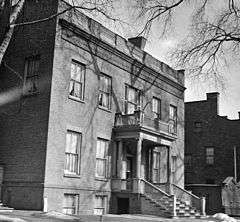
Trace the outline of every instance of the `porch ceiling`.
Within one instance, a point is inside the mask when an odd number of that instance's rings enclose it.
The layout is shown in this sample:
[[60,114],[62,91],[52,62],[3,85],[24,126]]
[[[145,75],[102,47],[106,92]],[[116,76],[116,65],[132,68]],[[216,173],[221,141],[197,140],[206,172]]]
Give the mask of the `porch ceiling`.
[[144,140],[149,141],[149,143],[151,143],[155,145],[167,145],[167,146],[171,145],[172,141],[176,140],[177,139],[177,135],[164,132],[159,132],[153,131],[153,130],[138,126],[133,126],[131,127],[127,126],[129,127],[115,127],[114,129],[114,133],[115,139],[128,139],[133,138],[137,139],[141,137]]

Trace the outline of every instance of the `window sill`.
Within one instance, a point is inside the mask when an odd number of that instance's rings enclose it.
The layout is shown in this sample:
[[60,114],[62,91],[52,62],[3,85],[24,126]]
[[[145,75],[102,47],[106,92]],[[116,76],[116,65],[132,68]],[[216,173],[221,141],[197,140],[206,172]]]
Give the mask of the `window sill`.
[[25,98],[28,97],[32,97],[36,96],[40,94],[39,91],[35,91],[37,92],[27,92],[23,93],[23,97]]
[[77,97],[76,97],[69,95],[68,98],[75,101],[80,102],[85,104],[85,101]]
[[109,180],[106,178],[95,177],[95,180],[99,181],[103,181],[107,182]]
[[109,109],[105,107],[98,105],[98,108],[102,110],[107,112],[111,113],[113,112]]
[[64,175],[64,177],[73,178],[81,178],[81,176],[77,174],[64,173],[63,177]]

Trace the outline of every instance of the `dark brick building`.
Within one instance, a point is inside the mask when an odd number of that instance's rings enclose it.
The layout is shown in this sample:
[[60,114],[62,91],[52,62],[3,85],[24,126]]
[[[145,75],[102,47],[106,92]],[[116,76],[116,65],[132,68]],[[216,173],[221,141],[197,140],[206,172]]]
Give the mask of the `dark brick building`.
[[219,103],[218,98],[220,93],[207,93],[207,100],[190,102],[185,103],[185,185],[188,190],[192,190],[194,194],[207,196],[207,212],[212,213],[222,211],[221,194],[221,190],[222,182],[229,176],[234,177],[234,147],[236,147],[236,154],[237,166],[236,164],[237,179],[239,179],[240,174],[238,150],[240,145],[240,139],[239,135],[240,125],[240,120],[231,120],[224,116],[219,116],[218,111]]
[[[184,74],[182,70],[178,71],[157,60],[143,50],[144,38],[133,38],[128,41],[77,11],[71,10],[61,16],[46,22],[16,28],[14,35],[1,67],[0,91],[6,96],[5,104],[1,105],[0,146],[0,163],[3,170],[2,189],[2,201],[9,206],[19,209],[55,210],[70,214],[83,213],[87,214],[114,213],[144,213],[164,215],[183,211],[174,207],[177,203],[175,197],[180,197],[184,191],[188,198],[197,198],[197,208],[201,208],[199,198],[193,196],[182,189],[184,185],[184,99]],[[70,5],[60,0],[43,0],[39,1],[26,1],[20,22],[44,18],[66,9]],[[165,208],[161,207],[160,200],[164,200]]]

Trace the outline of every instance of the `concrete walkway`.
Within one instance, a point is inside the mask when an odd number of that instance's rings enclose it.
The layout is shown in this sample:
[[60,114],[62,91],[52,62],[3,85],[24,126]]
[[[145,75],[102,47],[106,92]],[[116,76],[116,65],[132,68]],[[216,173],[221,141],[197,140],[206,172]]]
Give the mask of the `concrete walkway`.
[[201,219],[187,218],[180,218],[174,219],[164,218],[148,215],[114,215],[110,214],[101,216],[91,215],[85,215],[71,216],[56,212],[51,212],[45,213],[38,211],[25,211],[13,210],[15,211],[11,212],[0,213],[0,221],[3,222],[39,222],[45,222],[49,221],[53,222],[57,221],[80,222],[132,222],[167,222],[171,221],[178,222],[200,222],[204,221],[206,222],[210,221],[212,222],[217,221],[221,221],[210,217]]

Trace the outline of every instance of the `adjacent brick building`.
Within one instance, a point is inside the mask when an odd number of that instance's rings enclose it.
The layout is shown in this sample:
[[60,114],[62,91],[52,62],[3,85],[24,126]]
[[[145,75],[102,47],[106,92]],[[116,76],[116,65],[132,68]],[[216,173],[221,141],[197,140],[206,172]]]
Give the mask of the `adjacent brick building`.
[[[184,164],[184,74],[155,59],[143,50],[144,38],[133,38],[128,41],[77,11],[71,10],[54,19],[32,25],[17,27],[1,68],[0,82],[1,92],[7,94],[5,104],[1,106],[0,145],[0,163],[4,171],[2,185],[2,202],[17,209],[55,210],[70,214],[83,213],[87,214],[116,213],[140,213],[165,214],[172,210],[171,200],[164,209],[159,202],[160,198],[153,203],[152,199],[165,195],[164,201],[173,198],[169,194],[184,192]],[[54,0],[44,0],[40,1],[27,1],[21,16],[19,22],[41,19],[70,7],[66,2]]]
[[[219,116],[218,108],[219,106],[219,93],[207,93],[207,100],[190,102],[185,103],[185,180],[186,188],[193,191],[194,194],[206,196],[207,200],[207,213],[214,213],[222,210],[222,203],[221,190],[223,181],[228,177],[234,177],[236,171],[237,180],[239,180],[240,173],[239,156],[240,136],[239,138],[240,123],[240,119],[232,120],[229,119],[225,116]],[[234,167],[234,148],[236,151],[236,155],[235,155],[237,162],[235,169]]]

